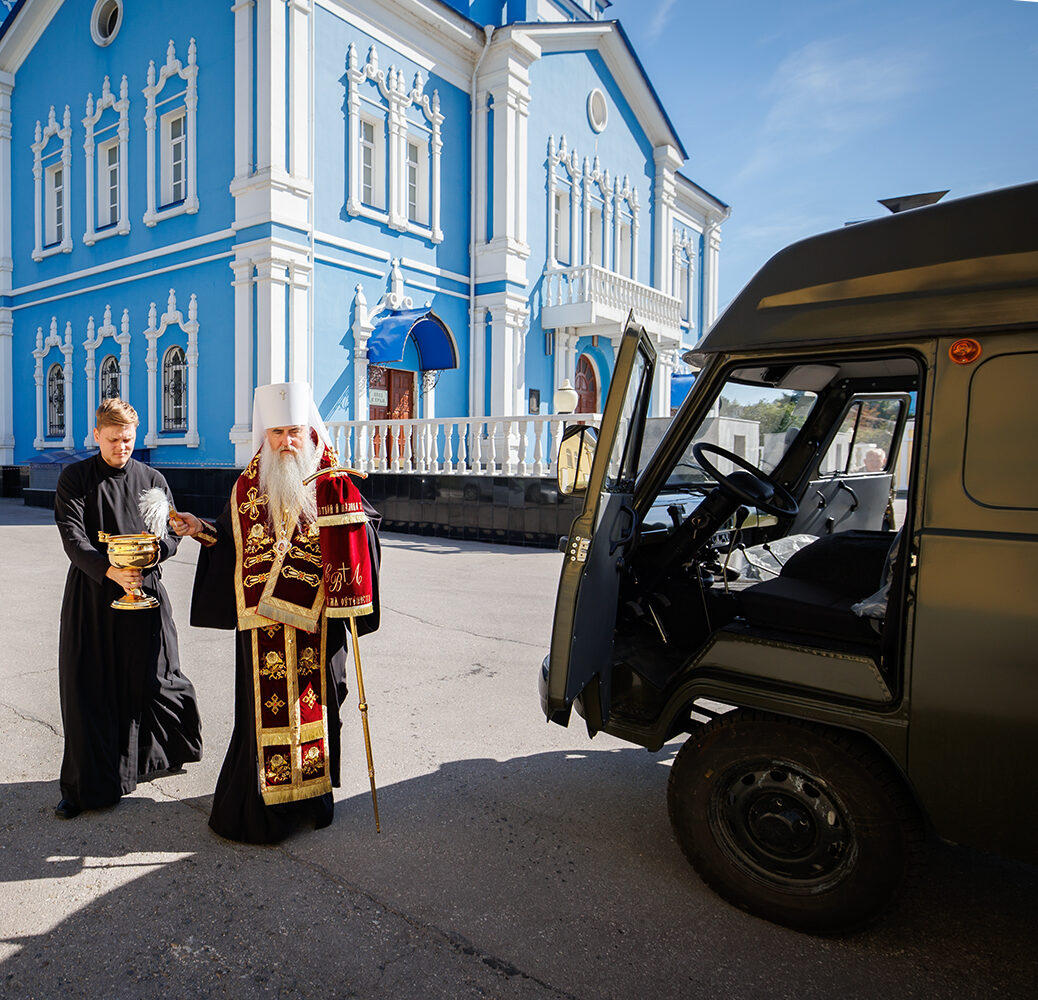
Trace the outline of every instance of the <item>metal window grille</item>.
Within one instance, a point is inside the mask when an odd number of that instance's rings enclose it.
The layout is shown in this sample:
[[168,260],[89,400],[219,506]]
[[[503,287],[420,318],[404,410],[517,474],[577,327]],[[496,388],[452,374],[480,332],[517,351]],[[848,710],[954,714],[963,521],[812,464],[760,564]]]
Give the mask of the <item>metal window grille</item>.
[[110,355],[103,360],[100,371],[100,399],[117,398],[121,395],[119,382],[120,374],[120,368],[118,360],[114,356]]
[[188,376],[186,360],[183,349],[175,345],[167,351],[163,363],[163,406],[162,429],[166,431],[179,431],[187,429],[187,380]]
[[64,373],[61,365],[55,363],[49,370],[47,380],[48,418],[48,436],[61,437],[65,435],[65,412]]

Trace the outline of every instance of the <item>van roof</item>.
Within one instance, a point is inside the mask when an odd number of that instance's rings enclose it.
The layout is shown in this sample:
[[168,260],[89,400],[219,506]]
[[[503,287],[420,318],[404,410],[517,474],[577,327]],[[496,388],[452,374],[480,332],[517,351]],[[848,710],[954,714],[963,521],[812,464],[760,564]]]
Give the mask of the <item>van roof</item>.
[[792,244],[771,258],[723,313],[691,354],[764,350],[778,346],[840,344],[1009,327],[1038,320],[1038,182],[923,207],[852,225]]

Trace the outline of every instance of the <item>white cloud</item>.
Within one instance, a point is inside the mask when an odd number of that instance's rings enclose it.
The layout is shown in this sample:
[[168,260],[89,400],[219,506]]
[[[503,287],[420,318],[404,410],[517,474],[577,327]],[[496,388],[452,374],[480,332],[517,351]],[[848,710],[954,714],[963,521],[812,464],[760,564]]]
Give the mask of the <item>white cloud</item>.
[[923,56],[915,51],[859,52],[850,44],[822,39],[807,45],[783,60],[764,89],[764,97],[770,102],[755,151],[741,172],[743,177],[766,170],[777,161],[788,163],[825,154],[891,119],[902,99],[917,88]]
[[667,27],[668,17],[677,0],[660,0],[660,3],[649,24],[647,32],[647,36],[650,41],[654,41],[661,36]]

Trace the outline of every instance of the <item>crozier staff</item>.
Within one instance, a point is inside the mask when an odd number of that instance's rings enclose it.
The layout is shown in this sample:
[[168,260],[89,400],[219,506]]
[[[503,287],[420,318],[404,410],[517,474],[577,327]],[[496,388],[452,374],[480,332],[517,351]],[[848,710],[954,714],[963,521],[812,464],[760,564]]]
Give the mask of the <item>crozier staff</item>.
[[[94,435],[100,453],[63,469],[56,487],[55,519],[70,562],[61,609],[58,668],[64,745],[57,816],[70,820],[83,810],[112,805],[136,787],[137,781],[201,759],[202,743],[194,686],[180,671],[177,634],[159,566],[144,570],[113,567],[98,534],[138,534],[147,530],[138,506],[142,491],[158,488],[170,496],[164,476],[132,458],[138,420],[136,410],[124,400],[110,397],[97,408]],[[139,586],[158,601],[158,608],[126,612],[112,609],[110,603]],[[170,536],[160,540],[160,563],[176,552],[179,539]]]
[[354,550],[349,568],[323,561],[315,485],[306,478],[337,463],[330,439],[306,383],[294,382],[257,387],[253,400],[253,458],[233,487],[230,502],[214,523],[180,511],[173,525],[178,534],[194,536],[201,544],[192,600],[192,625],[237,629],[234,728],[217,784],[208,825],[226,839],[256,843],[278,842],[300,825],[326,826],[333,820],[333,788],[340,785],[340,707],[347,695],[344,616],[356,617],[360,633],[378,628],[377,570],[379,553],[377,535],[368,515],[377,517],[354,490],[349,499],[351,523],[362,530],[362,551]]

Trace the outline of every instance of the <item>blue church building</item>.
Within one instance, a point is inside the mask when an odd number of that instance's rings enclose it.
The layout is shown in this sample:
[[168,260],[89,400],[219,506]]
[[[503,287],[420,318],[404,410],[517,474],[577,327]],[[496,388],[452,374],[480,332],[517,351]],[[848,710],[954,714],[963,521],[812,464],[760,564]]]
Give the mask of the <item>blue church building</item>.
[[[688,156],[608,0],[0,0],[0,239],[0,465],[15,466],[92,448],[93,411],[102,397],[118,394],[134,404],[142,418],[137,442],[160,467],[240,468],[250,457],[252,393],[257,383],[309,380],[322,415],[345,439],[373,421],[398,418],[435,426],[431,446],[442,464],[449,420],[548,416],[560,386],[577,388],[577,413],[601,411],[622,327],[630,309],[655,339],[659,355],[652,412],[667,416],[686,352],[716,316],[720,232],[729,207],[681,173]],[[367,448],[395,448],[376,428]],[[461,430],[448,449],[459,460]]]

